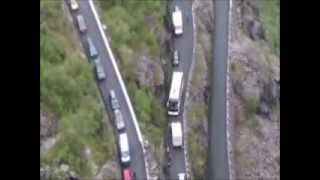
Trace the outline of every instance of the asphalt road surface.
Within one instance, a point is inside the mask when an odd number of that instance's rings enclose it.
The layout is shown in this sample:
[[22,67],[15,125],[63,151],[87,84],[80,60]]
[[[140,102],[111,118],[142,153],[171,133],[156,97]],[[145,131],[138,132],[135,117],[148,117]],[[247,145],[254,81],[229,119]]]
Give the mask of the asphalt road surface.
[[226,87],[228,47],[228,29],[229,7],[229,0],[214,0],[214,6],[215,20],[214,27],[215,29],[213,47],[213,59],[211,65],[212,70],[210,75],[211,81],[211,94],[209,110],[209,136],[208,140],[209,145],[208,154],[207,179],[218,180],[229,180],[228,157],[227,147],[226,126]]
[[[173,121],[180,121],[183,125],[183,113],[187,81],[188,81],[188,75],[190,71],[191,65],[193,58],[193,51],[194,41],[193,36],[194,36],[192,12],[192,1],[184,0],[173,0],[170,5],[171,12],[172,12],[176,5],[181,9],[183,18],[183,32],[182,36],[174,37],[174,46],[180,53],[180,65],[172,70],[177,71],[183,71],[184,75],[184,86],[180,109],[180,115],[177,117],[168,117],[169,123]],[[171,164],[169,168],[168,175],[170,179],[178,179],[178,173],[186,173],[186,162],[184,152],[184,148],[172,148],[171,136],[170,131],[167,135],[169,140],[168,144],[170,149],[169,151],[169,155],[171,158]],[[171,18],[171,13],[169,17]]]
[[[123,115],[124,120],[126,125],[126,131],[128,135],[129,144],[130,148],[131,162],[130,166],[136,174],[136,178],[140,180],[146,179],[146,175],[145,168],[143,151],[140,143],[138,137],[132,118],[130,114],[128,105],[124,95],[121,89],[120,84],[117,79],[115,70],[112,65],[111,61],[102,37],[99,30],[97,22],[91,9],[88,1],[83,1],[79,1],[79,9],[76,13],[72,13],[74,21],[75,23],[75,14],[82,14],[86,23],[88,29],[86,34],[79,34],[80,38],[83,45],[85,47],[86,37],[90,36],[98,51],[100,59],[107,76],[105,80],[101,82],[97,81],[98,87],[105,104],[106,109],[111,120],[113,120],[113,115],[110,104],[109,97],[109,93],[110,89],[114,89],[120,104],[120,109]],[[87,52],[86,47],[84,52]],[[94,68],[92,73],[95,73]]]

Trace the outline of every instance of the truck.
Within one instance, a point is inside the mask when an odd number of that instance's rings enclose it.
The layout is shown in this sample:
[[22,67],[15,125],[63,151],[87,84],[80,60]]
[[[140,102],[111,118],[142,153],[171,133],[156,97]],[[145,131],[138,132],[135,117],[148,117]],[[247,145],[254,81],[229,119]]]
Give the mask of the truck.
[[174,30],[174,34],[177,35],[182,35],[183,33],[183,22],[182,13],[179,7],[177,6],[175,6],[175,8],[173,12],[172,13],[172,21]]
[[173,72],[172,77],[171,85],[169,95],[168,102],[167,100],[168,115],[174,116],[178,116],[180,112],[180,104],[183,88],[183,72]]
[[183,142],[182,129],[181,122],[177,121],[178,122],[172,122],[171,125],[172,142],[173,147],[182,147]]

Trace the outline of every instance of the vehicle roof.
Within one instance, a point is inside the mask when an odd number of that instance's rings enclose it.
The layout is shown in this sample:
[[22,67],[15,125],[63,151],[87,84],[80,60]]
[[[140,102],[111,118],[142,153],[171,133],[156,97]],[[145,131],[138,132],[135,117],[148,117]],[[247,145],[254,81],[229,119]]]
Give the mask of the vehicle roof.
[[125,151],[129,150],[129,146],[128,142],[127,135],[126,133],[122,133],[119,135],[119,139],[121,150]]
[[78,18],[82,18],[83,20],[83,18],[82,14],[78,14],[77,17]]
[[112,88],[109,93],[110,93],[111,96],[115,96],[115,92]]
[[87,37],[88,43],[92,46],[94,46],[93,42],[91,38],[92,37]]
[[169,95],[169,99],[179,99],[181,85],[182,83],[183,72],[173,72],[172,77],[171,87]]
[[182,132],[181,123],[179,122],[173,122],[171,123],[172,131],[172,135],[176,137],[177,136],[182,136]]
[[180,9],[176,6],[175,10],[172,14],[173,22],[174,25],[181,26],[182,24],[182,14]]
[[121,111],[119,109],[115,109],[114,112],[117,116],[117,118],[121,118],[119,119],[123,120],[123,117]]
[[127,168],[128,169],[124,169],[123,172],[123,176],[124,180],[130,180],[131,179],[131,175],[132,173],[131,169]]

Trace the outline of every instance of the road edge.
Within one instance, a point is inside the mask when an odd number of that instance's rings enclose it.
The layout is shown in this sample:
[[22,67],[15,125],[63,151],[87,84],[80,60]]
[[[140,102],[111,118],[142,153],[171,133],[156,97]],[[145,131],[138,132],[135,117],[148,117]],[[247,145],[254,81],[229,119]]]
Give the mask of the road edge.
[[196,33],[195,14],[195,4],[196,0],[194,0],[192,3],[192,19],[193,25],[192,23],[193,29],[193,44],[192,61],[190,67],[190,71],[188,75],[188,78],[186,88],[185,97],[185,101],[183,109],[183,113],[184,137],[184,153],[185,163],[187,178],[188,179],[192,180],[193,179],[192,172],[190,166],[188,152],[188,141],[187,136],[188,138],[188,133],[187,129],[188,129],[187,124],[186,111],[188,102],[189,94],[191,83],[191,79],[193,75],[194,66],[195,58],[195,53],[196,37]]
[[228,27],[228,50],[227,67],[226,94],[226,128],[227,146],[228,158],[229,180],[233,180],[234,176],[233,176],[232,161],[231,154],[232,149],[231,140],[229,129],[230,125],[230,118],[229,116],[230,108],[229,104],[230,98],[230,57],[231,59],[230,54],[231,35],[232,11],[232,1],[234,0],[229,0],[229,8]]

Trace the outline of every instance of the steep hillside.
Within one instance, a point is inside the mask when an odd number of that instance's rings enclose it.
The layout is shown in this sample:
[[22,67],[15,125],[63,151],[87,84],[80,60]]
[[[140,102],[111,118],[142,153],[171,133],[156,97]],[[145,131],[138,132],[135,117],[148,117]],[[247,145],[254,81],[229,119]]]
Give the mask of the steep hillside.
[[41,179],[62,179],[73,176],[83,179],[94,179],[97,173],[102,173],[100,170],[103,165],[110,165],[102,171],[110,172],[107,179],[119,178],[119,174],[117,164],[114,165],[115,156],[115,145],[111,127],[109,127],[107,117],[95,83],[92,68],[84,57],[82,51],[78,37],[63,1],[54,1],[42,0],[40,10],[40,50],[41,54],[40,59],[41,68],[40,81],[41,87],[40,103],[41,107],[40,114],[40,144],[41,158],[40,167]]
[[[230,79],[230,121],[228,129],[231,136],[230,142],[231,174],[232,179],[279,179],[279,171],[280,155],[279,144],[280,108],[279,92],[280,88],[279,31],[279,0],[264,1],[252,0],[245,0],[243,1],[233,1],[232,19],[231,26],[231,40],[229,45]],[[208,86],[208,66],[212,59],[212,46],[211,39],[214,28],[214,14],[213,9],[214,3],[210,0],[195,0],[195,13],[197,37],[196,52],[196,59],[187,108],[189,129],[189,151],[193,177],[196,179],[205,179],[207,144],[208,129],[207,124],[207,111],[209,91]]]
[[234,6],[232,20],[232,36],[230,47],[230,78],[231,82],[230,113],[230,124],[229,131],[231,135],[232,152],[234,176],[235,179],[280,179],[280,112],[280,62],[279,55],[280,51],[279,46],[280,42],[279,37],[279,0],[260,1],[256,0],[246,0],[242,1],[234,1]]
[[165,65],[169,60],[166,56],[165,42],[168,36],[164,28],[164,21],[166,13],[166,1],[145,1],[137,0],[125,1],[111,0],[109,1],[97,1],[96,3],[99,8],[99,12],[107,28],[107,35],[120,70],[124,80],[138,120],[140,128],[145,139],[149,142],[146,148],[149,153],[147,156],[151,169],[151,175],[159,175],[160,171],[160,164],[162,160],[163,148],[163,141],[164,129],[166,126],[166,115],[164,107],[165,99]]

